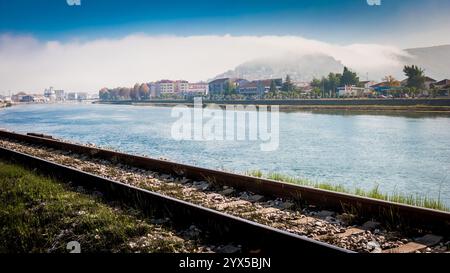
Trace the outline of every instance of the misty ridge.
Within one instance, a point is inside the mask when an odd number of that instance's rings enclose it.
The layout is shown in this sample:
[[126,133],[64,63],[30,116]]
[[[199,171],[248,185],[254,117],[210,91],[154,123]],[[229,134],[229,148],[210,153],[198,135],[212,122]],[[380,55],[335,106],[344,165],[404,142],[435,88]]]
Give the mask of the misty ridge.
[[[314,53],[302,55],[294,52],[287,54],[257,59],[240,64],[235,69],[227,71],[213,78],[244,78],[248,80],[254,80],[268,78],[283,78],[289,74],[293,80],[301,82],[308,82],[315,78],[320,78],[326,76],[330,73],[341,73],[345,65],[355,72],[364,80],[374,80],[378,81],[388,75],[392,75],[396,78],[401,79],[405,77],[402,71],[403,65],[417,65],[425,69],[426,75],[437,80],[448,78],[450,77],[450,45],[406,49],[403,51],[407,54],[399,54],[391,53],[390,58],[394,61],[394,65],[386,65],[381,67],[368,69],[356,69],[351,65],[337,59],[330,55],[322,53],[318,54]],[[360,61],[364,63],[364,58]]]
[[410,57],[400,57],[400,62],[404,63],[409,65],[414,64],[418,65],[424,68],[426,74],[433,78],[439,79],[450,78],[450,45],[444,45],[440,46],[410,49],[404,50],[412,56]]
[[253,80],[275,78],[283,78],[288,75],[295,80],[304,82],[327,75],[331,72],[336,73],[341,73],[345,65],[331,56],[321,54],[297,55],[293,53],[278,56],[258,59],[243,63],[235,68],[217,76],[214,78],[244,78],[248,80]]

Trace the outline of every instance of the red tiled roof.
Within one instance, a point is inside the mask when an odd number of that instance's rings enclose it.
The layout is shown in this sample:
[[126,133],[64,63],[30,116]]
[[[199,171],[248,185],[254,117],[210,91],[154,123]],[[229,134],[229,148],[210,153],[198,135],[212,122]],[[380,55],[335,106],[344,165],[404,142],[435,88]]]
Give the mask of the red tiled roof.
[[156,83],[172,83],[175,81],[169,80],[161,80]]

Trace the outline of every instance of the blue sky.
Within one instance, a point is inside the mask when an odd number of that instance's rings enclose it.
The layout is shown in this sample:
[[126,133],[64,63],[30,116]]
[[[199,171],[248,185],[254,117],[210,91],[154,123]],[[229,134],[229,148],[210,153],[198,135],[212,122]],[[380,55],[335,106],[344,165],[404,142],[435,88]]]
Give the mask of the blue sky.
[[385,39],[391,43],[395,43],[396,36],[402,35],[415,29],[420,32],[430,31],[449,22],[446,18],[450,11],[450,0],[381,0],[381,6],[369,6],[366,0],[214,0],[205,1],[199,0],[146,1],[142,0],[81,0],[81,6],[69,6],[65,0],[0,0],[0,33],[7,33],[17,35],[32,35],[40,39],[55,39],[60,40],[73,38],[88,39],[103,37],[118,37],[138,32],[150,35],[203,35],[207,34],[256,35],[298,35],[309,38],[338,43],[359,42],[373,42],[377,39]]
[[81,0],[81,6],[69,6],[66,0],[0,0],[0,93],[25,91],[33,93],[40,92],[49,86],[74,91],[96,92],[103,87],[125,86],[162,79],[185,79],[191,81],[202,81],[210,79],[245,62],[269,57],[317,54],[327,55],[344,64],[361,75],[371,74],[371,79],[379,80],[388,73],[402,78],[401,65],[397,57],[404,55],[405,48],[450,44],[450,0],[381,0],[381,6],[369,6],[366,0],[269,0],[163,0]]

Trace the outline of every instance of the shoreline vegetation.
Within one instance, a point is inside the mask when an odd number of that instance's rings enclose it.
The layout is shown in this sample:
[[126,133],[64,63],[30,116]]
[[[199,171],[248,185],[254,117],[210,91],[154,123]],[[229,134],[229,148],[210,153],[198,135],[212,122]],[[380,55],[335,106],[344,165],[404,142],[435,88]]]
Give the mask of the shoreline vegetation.
[[439,198],[431,198],[427,196],[412,195],[408,195],[396,192],[390,193],[384,193],[380,191],[378,186],[374,186],[371,190],[365,190],[360,188],[350,189],[340,184],[336,185],[323,182],[315,182],[305,179],[289,176],[275,172],[271,173],[264,173],[259,170],[250,170],[245,173],[246,175],[259,178],[263,178],[287,183],[310,187],[354,195],[376,199],[420,207],[450,212],[450,208],[445,205],[440,198],[440,193],[438,194]]
[[[359,99],[341,99],[337,100],[323,99],[321,100],[274,100],[266,101],[262,100],[228,101],[203,101],[203,105],[206,106],[213,104],[223,107],[230,105],[246,105],[267,106],[278,105],[281,112],[282,111],[318,111],[322,112],[331,111],[375,112],[405,112],[428,113],[435,113],[450,114],[450,99],[403,99],[387,100],[369,99],[365,100]],[[179,105],[193,106],[192,100],[159,100],[149,101],[96,101],[92,103],[99,104],[128,105],[143,106],[149,106],[172,107]]]

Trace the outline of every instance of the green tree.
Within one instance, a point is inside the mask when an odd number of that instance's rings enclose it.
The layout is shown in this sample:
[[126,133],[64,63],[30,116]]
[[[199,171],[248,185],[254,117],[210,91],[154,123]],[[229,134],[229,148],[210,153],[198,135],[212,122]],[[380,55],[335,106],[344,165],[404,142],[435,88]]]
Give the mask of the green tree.
[[140,96],[139,95],[139,87],[140,87],[139,83],[136,83],[132,89],[130,91],[130,98],[133,100],[139,100]]
[[276,94],[278,90],[277,90],[275,81],[273,80],[272,80],[270,85],[269,92],[272,94]]
[[336,90],[341,84],[341,79],[342,75],[340,74],[330,73],[328,76],[327,80],[326,78],[326,84],[325,84],[327,92],[330,97],[335,97],[336,95]]
[[440,90],[438,89],[439,88],[433,87],[430,89],[430,93],[432,97],[436,97],[439,96]]
[[286,75],[286,77],[282,87],[282,91],[289,92],[295,91],[294,90],[294,86],[289,75]]
[[139,95],[140,99],[146,99],[148,98],[150,94],[150,90],[147,84],[146,83],[142,83],[139,88]]
[[110,94],[108,89],[106,88],[102,88],[99,92],[99,98],[102,100],[106,101],[110,99]]
[[119,89],[119,99],[124,100],[126,100],[130,98],[130,89],[125,87]]
[[311,85],[310,83],[311,87],[315,87],[319,88],[323,85],[322,84],[321,80],[320,80],[316,78],[314,78],[311,83]]
[[113,100],[118,100],[119,98],[119,92],[120,88],[114,88],[110,90],[109,91],[110,95],[110,99]]
[[412,87],[416,88],[420,90],[425,88],[425,79],[424,70],[415,65],[410,65],[412,66],[405,66],[403,70],[403,71],[407,77],[407,82],[406,86],[412,88]]
[[344,67],[344,70],[340,80],[340,84],[343,85],[357,85],[359,82],[359,78],[356,73],[355,73],[351,71],[346,67]]
[[235,84],[231,81],[227,81],[224,86],[224,94],[225,96],[229,96],[235,94],[236,94],[236,88]]
[[321,92],[320,96],[323,97],[325,97],[325,94],[328,86],[328,82],[326,77],[322,77],[320,81],[320,85],[319,89],[320,87]]
[[316,87],[314,87],[312,91],[313,96],[316,97],[320,96],[322,92],[322,90],[320,88]]

